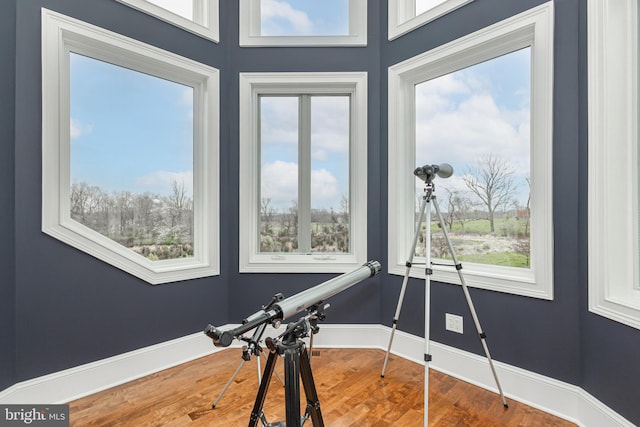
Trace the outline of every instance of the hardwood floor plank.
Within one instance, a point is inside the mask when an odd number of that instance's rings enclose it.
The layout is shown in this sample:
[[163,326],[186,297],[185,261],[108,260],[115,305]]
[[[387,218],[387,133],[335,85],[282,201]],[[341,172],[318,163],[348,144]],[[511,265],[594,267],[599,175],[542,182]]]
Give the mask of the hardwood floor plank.
[[[70,402],[71,426],[167,426],[171,427],[226,426],[240,426],[248,424],[258,389],[256,357],[245,364],[214,410],[211,405],[241,362],[241,350],[228,349],[221,352]],[[384,378],[379,377],[385,353],[381,350],[361,349],[315,349],[311,365],[325,425],[333,427],[418,427],[423,425],[423,366],[397,357],[391,357]],[[574,426],[574,424],[509,399],[509,408],[504,410],[499,395],[432,370],[430,374],[429,412],[430,426],[444,427],[455,426]],[[285,389],[274,374],[271,380],[264,406],[264,413],[269,422],[284,420]],[[276,368],[283,376],[284,368],[282,358],[278,358]],[[304,392],[301,386],[301,404],[306,407]],[[261,357],[261,364],[263,368],[267,358]]]

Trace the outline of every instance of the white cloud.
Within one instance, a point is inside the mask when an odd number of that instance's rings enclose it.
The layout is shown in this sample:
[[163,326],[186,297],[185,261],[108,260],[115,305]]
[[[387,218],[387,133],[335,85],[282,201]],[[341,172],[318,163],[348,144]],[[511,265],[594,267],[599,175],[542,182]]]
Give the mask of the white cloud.
[[349,107],[350,109],[349,97],[343,96],[317,96],[312,98],[312,147],[315,151],[338,152],[342,153],[348,152],[349,146]]
[[167,195],[171,193],[172,184],[174,181],[183,185],[187,193],[191,198],[193,194],[193,172],[191,171],[178,172],[160,171],[156,171],[149,174],[139,177],[135,179],[135,185],[139,188],[141,192],[147,191],[163,195]]
[[336,198],[339,194],[338,185],[338,181],[334,175],[329,171],[325,169],[321,169],[317,170],[312,170],[311,175],[311,185],[312,205],[318,207],[322,207]]
[[291,34],[289,31],[284,31],[283,28],[291,27],[294,34],[301,35],[307,35],[312,33],[313,23],[305,12],[295,9],[288,2],[273,0],[263,0],[261,3],[261,14],[262,18],[261,35]]
[[276,144],[281,144],[298,146],[298,105],[297,98],[287,97],[263,97],[261,103],[261,112],[262,116],[261,125],[261,141],[263,145]]
[[[454,165],[454,175],[448,179],[438,180],[438,189],[469,193],[463,179],[469,167],[475,167],[480,159],[489,155],[497,156],[504,159],[514,166],[519,201],[526,200],[527,190],[524,179],[530,172],[530,113],[527,92],[514,93],[508,101],[513,107],[509,108],[498,104],[498,97],[490,79],[467,70],[438,78],[417,86],[416,91],[416,162],[420,165],[428,163],[449,163]],[[417,183],[417,189],[423,188],[423,184]]]
[[285,209],[291,206],[293,200],[297,200],[298,194],[298,164],[291,162],[276,161],[262,165],[261,180],[261,198],[270,198],[272,207],[279,210]]
[[[297,200],[298,192],[298,165],[292,162],[277,161],[262,165],[261,184],[261,198],[271,198],[271,206],[276,209],[281,210],[289,208],[292,204],[292,200]],[[311,187],[312,205],[319,207],[326,207],[328,202],[334,202],[339,195],[338,179],[329,171],[325,169],[319,169],[311,171]]]
[[[439,163],[443,162],[473,165],[481,157],[491,154],[505,158],[510,162],[523,174],[528,174],[529,168],[530,115],[528,106],[515,110],[500,108],[489,91],[480,89],[468,92],[462,88],[472,88],[468,81],[460,81],[458,86],[451,81],[429,87],[434,80],[427,84],[418,86],[416,93],[417,116],[416,133],[417,162]],[[477,88],[485,86],[476,79],[471,83]]]
[[71,139],[76,139],[84,135],[90,134],[94,127],[90,124],[86,124],[76,119],[72,118],[70,120],[70,135]]

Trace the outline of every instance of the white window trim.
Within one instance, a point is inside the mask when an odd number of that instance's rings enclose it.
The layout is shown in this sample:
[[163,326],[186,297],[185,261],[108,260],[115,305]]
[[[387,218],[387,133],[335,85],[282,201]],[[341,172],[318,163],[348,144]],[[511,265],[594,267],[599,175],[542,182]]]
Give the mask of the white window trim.
[[191,20],[170,11],[146,0],[116,0],[122,3],[146,13],[185,30],[215,42],[219,42],[219,0],[192,0],[194,4],[194,19]]
[[[156,284],[215,275],[219,274],[219,180],[217,175],[219,159],[219,71],[213,68],[46,9],[42,9],[42,226],[43,232],[150,283]],[[194,87],[194,257],[173,260],[151,261],[70,218],[70,149],[69,52],[74,52]]]
[[393,40],[419,27],[437,19],[442,16],[473,1],[474,0],[438,0],[437,5],[430,9],[418,15],[415,15],[415,0],[388,0],[388,40]]
[[367,0],[349,0],[349,35],[337,36],[310,35],[306,36],[264,36],[260,34],[260,0],[239,0],[239,46],[347,46],[367,46]]
[[[466,283],[470,286],[544,299],[553,299],[553,234],[552,211],[552,132],[553,54],[553,3],[549,2],[457,40],[397,64],[389,68],[389,205],[389,273],[403,275],[415,227],[414,217],[415,179],[412,172],[415,168],[415,85],[417,84],[527,46],[532,48],[531,131],[531,172],[534,177],[531,190],[532,204],[531,269],[501,267],[463,262]],[[433,280],[459,284],[457,272],[451,268],[434,266]],[[412,277],[424,278],[424,267],[414,267],[411,272]],[[434,159],[434,162],[446,162],[446,159]]]
[[638,226],[638,74],[637,65],[638,57],[637,26],[633,25],[633,18],[637,16],[637,0],[589,0],[587,4],[588,10],[588,140],[588,219],[589,311],[635,328],[640,329],[640,314]]
[[[240,272],[275,272],[340,273],[352,270],[367,261],[367,72],[339,72],[335,73],[240,73],[240,219],[239,266]],[[351,95],[350,142],[350,191],[350,254],[265,254],[259,252],[259,205],[260,189],[259,185],[260,157],[258,126],[259,121],[258,97],[265,94],[347,94]]]

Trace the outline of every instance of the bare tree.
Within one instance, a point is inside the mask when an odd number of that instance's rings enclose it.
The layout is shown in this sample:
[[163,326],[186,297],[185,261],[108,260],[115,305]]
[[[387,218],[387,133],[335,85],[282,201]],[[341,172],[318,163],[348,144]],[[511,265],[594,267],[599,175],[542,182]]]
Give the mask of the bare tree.
[[526,209],[527,215],[525,229],[525,235],[528,236],[529,234],[529,230],[531,214],[530,204],[531,198],[531,187],[530,178],[528,177],[527,176],[526,181],[529,189],[528,196],[526,204]]
[[171,221],[171,227],[175,226],[181,222],[183,212],[187,206],[188,202],[188,197],[184,186],[184,182],[179,183],[175,180],[172,180],[171,185],[171,189],[172,191],[169,197],[169,201]]
[[493,155],[490,155],[479,160],[475,168],[468,168],[467,173],[463,178],[468,188],[480,199],[487,209],[491,233],[495,232],[494,219],[494,214],[499,208],[507,205],[515,194],[516,190],[513,177],[515,169],[509,162]]
[[272,198],[261,198],[261,220],[263,224],[264,228],[264,232],[265,234],[269,233],[271,227],[271,223],[273,219],[273,217],[276,212],[274,208],[269,207]]
[[447,189],[446,187],[445,190],[447,195],[446,200],[446,211],[443,216],[444,216],[444,220],[448,227],[450,231],[452,231],[455,218],[461,216],[457,209],[460,205],[459,200],[460,198],[459,191]]

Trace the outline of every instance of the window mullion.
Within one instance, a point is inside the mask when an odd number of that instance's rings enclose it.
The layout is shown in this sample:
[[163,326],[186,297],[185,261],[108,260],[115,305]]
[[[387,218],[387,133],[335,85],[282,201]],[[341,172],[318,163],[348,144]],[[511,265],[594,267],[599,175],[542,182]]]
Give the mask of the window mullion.
[[311,99],[310,95],[301,95],[299,99],[299,139],[298,162],[298,245],[300,253],[311,253]]

